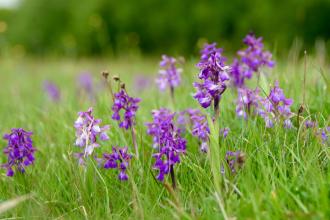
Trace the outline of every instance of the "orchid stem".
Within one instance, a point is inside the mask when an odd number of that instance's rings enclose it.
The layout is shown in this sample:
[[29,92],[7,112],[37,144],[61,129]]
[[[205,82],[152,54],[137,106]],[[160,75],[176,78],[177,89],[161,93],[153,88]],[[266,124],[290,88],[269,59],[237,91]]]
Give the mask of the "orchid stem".
[[109,74],[107,71],[103,71],[102,74],[105,80],[110,92],[112,100],[114,101],[114,95],[112,87],[111,80],[109,82],[108,78]]
[[219,112],[219,99],[217,98],[218,99],[214,99],[214,121],[218,120]]
[[174,107],[175,107],[175,103],[174,92],[174,88],[172,85],[170,88],[170,94],[173,106]]
[[304,74],[303,89],[303,105],[305,105],[305,95],[306,79],[307,63],[307,52],[305,49],[304,54]]
[[170,165],[170,172],[172,183],[172,187],[175,191],[176,187],[176,181],[175,176],[174,169],[173,165]]
[[260,87],[260,72],[258,70],[257,75],[257,86]]
[[304,54],[304,70],[303,87],[303,99],[302,103],[299,108],[298,110],[297,119],[298,130],[299,130],[300,124],[300,115],[304,112],[305,108],[305,96],[306,80],[307,63],[307,52],[305,49]]

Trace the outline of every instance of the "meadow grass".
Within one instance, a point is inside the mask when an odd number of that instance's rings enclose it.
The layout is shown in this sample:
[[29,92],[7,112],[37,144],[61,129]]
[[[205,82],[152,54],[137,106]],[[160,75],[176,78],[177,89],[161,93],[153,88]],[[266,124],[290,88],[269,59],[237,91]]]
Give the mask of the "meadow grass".
[[[134,86],[134,76],[140,72],[155,78],[158,67],[158,61],[154,59],[135,59],[130,58],[115,60],[71,60],[5,59],[0,62],[0,117],[0,134],[8,133],[12,127],[21,127],[34,132],[33,139],[37,150],[35,164],[29,167],[24,175],[17,173],[13,178],[7,177],[3,169],[0,174],[0,203],[26,194],[30,197],[13,208],[1,214],[0,218],[24,219],[198,219],[327,219],[330,215],[330,148],[324,144],[314,135],[312,130],[306,130],[303,126],[297,127],[296,117],[292,118],[296,128],[287,131],[278,125],[271,129],[266,128],[263,120],[257,117],[251,117],[248,121],[236,118],[235,111],[236,90],[231,87],[225,92],[220,104],[220,128],[229,127],[230,133],[226,139],[213,134],[211,138],[211,150],[208,155],[200,152],[198,141],[188,132],[184,135],[187,140],[187,152],[182,161],[175,169],[178,187],[174,193],[170,193],[164,186],[153,178],[152,138],[146,134],[145,122],[152,121],[151,110],[165,107],[178,111],[188,108],[200,108],[199,104],[191,97],[194,90],[192,83],[197,77],[198,69],[194,67],[196,60],[188,60],[184,66],[183,83],[175,92],[176,106],[173,105],[168,92],[160,93],[152,80],[148,87],[138,92]],[[99,169],[93,160],[88,161],[86,169],[80,167],[72,155],[79,150],[74,144],[75,132],[73,125],[79,111],[85,111],[92,105],[97,118],[101,118],[104,124],[110,124],[110,140],[102,144],[96,152],[110,151],[112,145],[130,146],[130,152],[134,152],[130,133],[119,129],[117,122],[111,120],[111,100],[109,92],[98,84],[99,91],[95,101],[90,101],[83,96],[77,97],[76,77],[81,71],[90,70],[96,82],[102,80],[100,72],[107,68],[111,74],[120,75],[131,95],[142,98],[136,125],[138,145],[140,150],[140,161],[133,159],[129,171],[129,181],[119,182],[116,171]],[[317,120],[321,128],[329,124],[330,102],[329,94],[319,69],[329,76],[328,67],[318,63],[317,59],[309,58],[307,63],[306,106],[301,123],[308,119]],[[294,99],[292,111],[297,112],[303,99],[303,81],[304,61],[280,60],[272,72],[261,79],[260,85],[266,92],[270,86],[277,78],[286,96]],[[220,175],[220,165],[227,150],[241,150],[246,156],[244,166],[235,174]],[[46,79],[52,80],[60,86],[62,98],[58,104],[50,102],[42,89],[42,82]],[[0,164],[6,161],[5,155],[0,155]],[[7,142],[0,140],[3,149]],[[256,85],[256,81],[252,80],[249,85]]]

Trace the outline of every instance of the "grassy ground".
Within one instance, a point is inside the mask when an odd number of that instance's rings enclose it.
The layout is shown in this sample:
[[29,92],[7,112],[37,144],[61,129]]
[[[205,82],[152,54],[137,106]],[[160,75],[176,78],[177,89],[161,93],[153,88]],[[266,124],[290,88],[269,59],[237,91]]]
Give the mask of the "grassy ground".
[[[211,171],[211,163],[220,167],[220,161],[210,161],[207,154],[200,153],[197,139],[186,133],[187,152],[179,166],[175,167],[178,183],[178,190],[172,195],[159,183],[154,180],[151,174],[152,160],[152,138],[146,135],[145,123],[152,120],[150,110],[162,107],[168,107],[177,111],[189,108],[200,108],[191,95],[194,90],[192,86],[198,71],[194,66],[195,61],[188,59],[183,76],[183,84],[176,92],[176,106],[172,105],[167,93],[159,93],[152,80],[144,91],[137,91],[134,85],[134,75],[142,73],[154,76],[157,71],[159,61],[138,59],[65,61],[39,60],[21,60],[5,59],[0,62],[0,134],[8,133],[12,127],[21,127],[34,132],[33,139],[37,150],[35,165],[28,167],[25,175],[16,175],[12,178],[6,177],[4,169],[0,174],[0,202],[28,194],[31,198],[2,214],[0,218],[25,219],[169,219],[177,218],[184,219],[327,219],[330,215],[330,147],[320,143],[311,130],[297,129],[296,118],[294,121],[296,128],[288,131],[276,126],[271,129],[265,128],[264,122],[258,118],[252,118],[247,121],[238,119],[235,115],[235,89],[228,89],[221,101],[220,127],[229,127],[231,131],[226,139],[220,138],[219,146],[216,150],[222,160],[226,150],[240,150],[246,153],[245,164],[238,174],[222,176]],[[130,133],[119,129],[117,123],[111,120],[111,104],[110,97],[106,90],[100,88],[96,101],[90,101],[83,96],[77,98],[76,77],[81,71],[88,70],[92,72],[96,82],[101,80],[100,71],[106,69],[121,76],[131,94],[143,98],[137,117],[138,142],[141,154],[140,161],[133,160],[130,169],[130,178],[128,182],[119,182],[115,171],[96,168],[91,160],[86,170],[80,168],[72,154],[79,149],[73,145],[75,141],[73,124],[79,111],[85,111],[90,106],[94,107],[96,118],[102,118],[104,124],[111,124],[110,139],[97,152],[110,151],[111,145],[132,146]],[[329,95],[319,69],[330,70],[325,65],[320,66],[317,59],[308,58],[306,100],[307,110],[303,115],[305,119],[311,118],[318,121],[321,127],[329,124],[330,102]],[[266,91],[277,78],[287,97],[294,98],[293,111],[296,113],[302,100],[303,62],[292,60],[278,63],[272,73],[263,78],[261,85]],[[50,102],[42,90],[42,83],[46,78],[59,84],[62,94],[62,100],[57,104]],[[2,148],[6,146],[6,141],[0,140]],[[4,163],[6,158],[2,154],[0,163]],[[220,176],[220,182],[215,181]],[[256,85],[252,80],[251,86]]]

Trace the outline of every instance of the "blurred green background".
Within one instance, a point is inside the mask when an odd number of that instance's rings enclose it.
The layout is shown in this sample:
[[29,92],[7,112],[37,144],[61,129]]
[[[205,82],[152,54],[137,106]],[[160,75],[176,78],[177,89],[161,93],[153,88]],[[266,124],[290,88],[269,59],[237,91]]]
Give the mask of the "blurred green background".
[[[251,0],[247,1],[237,0],[206,0],[202,1],[186,0],[168,0],[164,1],[156,0],[126,0],[122,1],[104,0],[83,1],[79,0],[19,0],[9,8],[2,7],[0,11],[0,51],[2,55],[11,53],[22,54],[79,57],[85,56],[118,55],[129,53],[156,55],[167,53],[187,55],[198,50],[200,44],[206,41],[216,41],[228,51],[235,51],[242,46],[241,41],[246,34],[251,31],[255,32],[257,36],[263,36],[265,40],[276,51],[288,51],[295,41],[299,41],[302,46],[312,52],[316,41],[321,43],[326,50],[330,50],[330,0]],[[5,3],[11,0],[0,0]]]

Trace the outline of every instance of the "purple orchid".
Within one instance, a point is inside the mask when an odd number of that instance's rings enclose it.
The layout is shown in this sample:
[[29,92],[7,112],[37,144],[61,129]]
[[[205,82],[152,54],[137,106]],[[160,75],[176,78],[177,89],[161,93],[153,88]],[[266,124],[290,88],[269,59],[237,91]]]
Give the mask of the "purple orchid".
[[162,60],[160,63],[160,68],[158,77],[156,80],[156,82],[160,90],[163,91],[168,87],[170,88],[171,92],[173,92],[174,88],[180,85],[181,81],[181,77],[182,69],[177,67],[178,63],[176,59],[172,57],[166,56],[168,55],[164,55],[162,56]]
[[272,54],[268,51],[264,51],[264,46],[262,42],[262,37],[256,38],[254,34],[249,34],[244,38],[243,42],[248,46],[245,50],[238,51],[238,55],[241,57],[241,61],[245,64],[254,72],[258,72],[261,67],[264,66],[272,67],[276,64],[275,63],[272,59]]
[[290,109],[293,102],[293,100],[291,99],[287,99],[284,94],[282,89],[279,86],[279,84],[276,80],[275,85],[271,90],[270,93],[267,98],[261,100],[262,108],[259,108],[259,110],[258,114],[265,119],[266,127],[273,127],[274,123],[279,121],[282,120],[284,121],[284,127],[287,128],[291,128],[293,127],[292,123],[290,119],[293,115],[293,114]]
[[[112,119],[119,121],[120,121],[119,127],[127,129],[131,128],[134,124],[135,116],[137,111],[139,107],[138,104],[141,100],[138,98],[133,98],[128,95],[125,89],[121,89],[119,92],[114,95],[114,103],[112,107],[113,112]],[[120,116],[120,111],[123,110],[124,112],[123,117]]]
[[104,165],[102,166],[106,169],[118,169],[119,171],[118,179],[122,181],[124,181],[128,180],[128,176],[126,172],[127,168],[132,157],[132,155],[128,153],[128,147],[121,148],[117,147],[113,147],[112,150],[113,151],[109,154],[107,153],[103,154]]
[[226,86],[225,82],[229,79],[227,72],[228,67],[225,66],[224,63],[226,59],[222,56],[222,49],[216,47],[216,43],[212,44],[206,44],[201,52],[201,59],[197,66],[200,69],[199,78],[204,81],[200,82],[202,83],[196,82],[193,84],[197,91],[194,95],[194,98],[197,99],[200,104],[203,108],[207,108],[212,104],[212,100],[216,111],[218,110],[218,105],[222,94],[225,90],[227,86]]
[[236,113],[238,117],[242,117],[245,119],[247,119],[248,115],[252,113],[257,113],[260,106],[260,102],[262,99],[259,94],[259,90],[257,87],[255,90],[251,90],[247,88],[238,88],[238,97],[236,103]]
[[34,154],[36,150],[33,145],[31,137],[33,132],[28,132],[21,128],[13,128],[11,134],[5,134],[3,138],[8,141],[7,146],[4,150],[4,154],[6,154],[8,159],[7,163],[1,166],[7,170],[7,176],[14,176],[14,166],[18,172],[25,173],[25,167],[33,164],[35,159]]
[[233,85],[239,88],[244,87],[245,83],[245,79],[251,79],[253,75],[253,73],[250,68],[246,65],[242,64],[238,59],[234,59],[230,69],[230,75]]
[[50,81],[44,81],[43,88],[44,86],[44,91],[46,92],[48,96],[52,101],[57,102],[60,100],[60,91],[56,84]]
[[251,79],[254,73],[259,73],[260,69],[265,66],[270,68],[274,67],[275,63],[272,59],[272,55],[269,51],[265,51],[264,48],[261,37],[257,38],[252,34],[248,34],[243,41],[247,46],[246,50],[241,50],[237,53],[241,59],[234,59],[234,60],[231,66],[230,74],[233,84],[237,87],[244,87],[245,83],[245,79]]
[[145,124],[148,126],[147,133],[153,137],[154,147],[157,151],[153,156],[155,159],[154,169],[159,171],[157,178],[160,182],[164,180],[165,175],[171,173],[173,187],[175,188],[174,171],[174,165],[180,162],[180,155],[186,153],[186,140],[181,137],[181,129],[177,128],[174,123],[173,118],[174,120],[175,113],[171,113],[170,110],[162,108],[162,109],[153,111],[153,122]]
[[189,117],[189,120],[192,126],[192,135],[198,137],[198,138],[200,141],[201,142],[200,149],[202,152],[207,152],[208,148],[208,144],[210,131],[208,124],[208,122],[206,116],[201,113],[200,110],[196,109],[188,109],[185,111]]
[[83,165],[85,161],[84,162],[84,158],[93,154],[94,149],[100,146],[98,142],[98,139],[102,140],[100,141],[105,141],[109,139],[109,138],[106,132],[109,128],[109,125],[104,126],[100,127],[101,120],[99,119],[95,119],[92,113],[93,113],[93,109],[89,107],[88,111],[84,112],[79,112],[78,114],[79,118],[75,121],[74,126],[76,129],[76,138],[75,145],[79,147],[84,148],[84,152],[82,153],[78,153],[75,155],[79,160],[79,164]]

